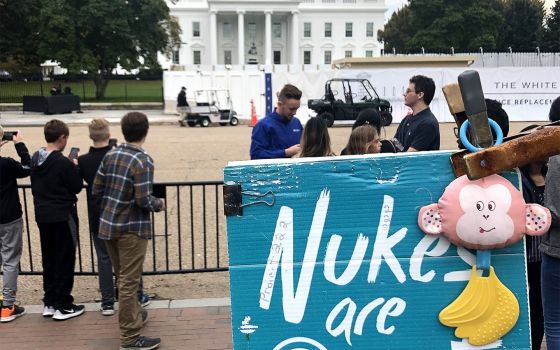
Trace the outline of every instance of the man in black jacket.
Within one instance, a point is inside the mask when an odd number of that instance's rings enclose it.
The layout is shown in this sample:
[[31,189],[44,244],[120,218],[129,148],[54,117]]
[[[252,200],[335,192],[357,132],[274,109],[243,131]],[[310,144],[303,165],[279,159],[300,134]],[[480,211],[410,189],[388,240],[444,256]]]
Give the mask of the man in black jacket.
[[[17,179],[29,176],[31,159],[28,151],[24,143],[22,134],[18,131],[12,138],[18,155],[21,161],[20,162],[8,157],[0,157],[0,265],[2,265],[3,277],[3,301],[0,316],[0,322],[9,322],[25,313],[24,308],[15,304],[17,289],[17,281],[19,273],[19,266],[22,250],[22,232],[23,228],[22,215],[22,208],[20,203],[17,185]],[[0,148],[10,141],[0,141],[0,144]],[[4,134],[2,127],[0,127],[0,140]]]
[[64,320],[81,315],[84,311],[84,305],[73,305],[74,300],[71,294],[74,281],[74,271],[76,247],[78,240],[78,224],[76,206],[77,199],[76,194],[81,191],[83,184],[78,168],[76,160],[71,160],[62,154],[67,144],[69,134],[69,130],[66,124],[59,120],[53,119],[45,124],[44,133],[47,146],[38,150],[32,157],[31,178],[31,185],[34,202],[36,222],[39,228],[41,245],[43,271],[44,309],[43,316],[51,317],[55,320]]

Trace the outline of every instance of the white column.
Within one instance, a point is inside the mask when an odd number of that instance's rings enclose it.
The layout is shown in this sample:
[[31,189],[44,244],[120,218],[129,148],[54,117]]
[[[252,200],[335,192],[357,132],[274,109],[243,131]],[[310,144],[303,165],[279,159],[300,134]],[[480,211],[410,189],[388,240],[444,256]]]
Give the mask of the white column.
[[291,41],[292,45],[291,50],[292,59],[291,60],[291,64],[296,65],[300,64],[299,63],[299,12],[298,10],[294,10],[293,12],[292,10],[292,36]]
[[244,28],[244,15],[245,11],[243,10],[239,10],[237,11],[238,17],[238,64],[240,65],[244,65],[245,63],[245,53],[244,55],[245,49]]
[[272,27],[271,19],[272,11],[270,10],[266,10],[265,12],[264,10],[265,16],[265,64],[267,65],[271,65],[272,63]]
[[210,53],[211,63],[212,65],[216,65],[218,60],[217,59],[217,11],[215,10],[211,10],[210,13]]

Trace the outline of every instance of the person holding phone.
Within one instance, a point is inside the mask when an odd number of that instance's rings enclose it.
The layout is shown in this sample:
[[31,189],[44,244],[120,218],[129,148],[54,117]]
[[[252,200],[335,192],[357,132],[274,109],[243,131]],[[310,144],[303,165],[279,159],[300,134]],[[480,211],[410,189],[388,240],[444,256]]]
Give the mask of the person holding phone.
[[5,133],[0,125],[0,148],[12,141],[20,158],[20,162],[8,157],[0,157],[0,261],[2,265],[3,281],[2,289],[3,297],[2,306],[0,312],[0,322],[10,322],[25,314],[25,309],[16,304],[17,283],[19,272],[19,265],[22,252],[22,234],[23,230],[22,211],[17,184],[17,179],[29,176],[31,160],[28,150],[24,143],[22,133],[16,132],[11,134],[11,139],[5,138]]
[[62,154],[67,144],[69,136],[68,126],[60,120],[54,119],[44,125],[44,134],[47,145],[33,154],[31,165],[31,186],[35,211],[35,218],[39,229],[42,255],[43,275],[44,305],[43,316],[60,321],[69,319],[84,314],[84,305],[75,305],[71,292],[73,287],[76,247],[78,240],[78,225],[76,205],[77,199],[76,195],[80,192],[83,186],[76,160],[72,161]]

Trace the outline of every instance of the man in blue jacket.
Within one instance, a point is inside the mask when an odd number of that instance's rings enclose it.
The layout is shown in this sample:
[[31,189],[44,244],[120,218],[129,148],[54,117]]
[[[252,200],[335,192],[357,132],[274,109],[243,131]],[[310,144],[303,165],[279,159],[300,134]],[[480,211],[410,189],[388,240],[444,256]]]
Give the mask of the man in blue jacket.
[[295,115],[300,106],[300,101],[302,93],[297,87],[288,84],[283,87],[278,96],[277,106],[276,110],[257,123],[253,129],[251,142],[250,153],[251,159],[289,158],[299,153],[301,149],[300,144],[300,140],[303,128],[301,123]]

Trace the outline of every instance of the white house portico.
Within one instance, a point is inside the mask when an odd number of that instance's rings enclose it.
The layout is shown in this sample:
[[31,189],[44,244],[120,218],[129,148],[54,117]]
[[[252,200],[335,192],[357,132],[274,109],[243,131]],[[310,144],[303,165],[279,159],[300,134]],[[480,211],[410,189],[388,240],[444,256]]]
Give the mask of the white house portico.
[[177,17],[182,30],[182,44],[176,51],[170,64],[182,66],[197,65],[294,64],[330,64],[332,60],[345,57],[378,56],[382,47],[377,41],[377,30],[382,28],[386,8],[383,0],[180,0],[169,4],[171,15]]

